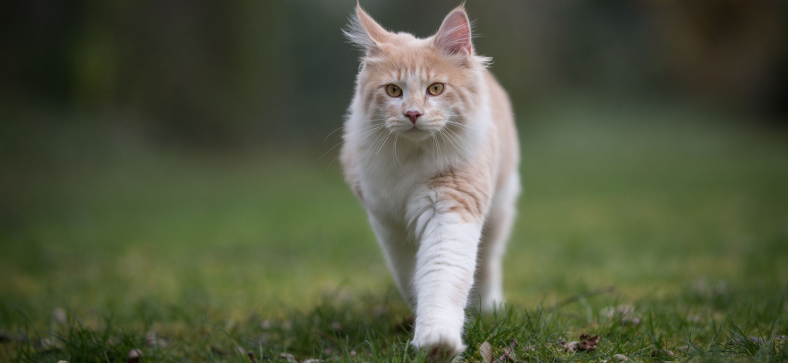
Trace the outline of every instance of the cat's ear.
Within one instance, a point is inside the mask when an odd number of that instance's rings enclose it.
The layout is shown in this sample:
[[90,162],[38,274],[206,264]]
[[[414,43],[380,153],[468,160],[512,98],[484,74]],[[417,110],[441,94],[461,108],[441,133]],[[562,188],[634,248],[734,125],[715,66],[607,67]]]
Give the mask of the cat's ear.
[[387,43],[391,35],[370,16],[363,10],[357,1],[357,4],[355,16],[351,16],[349,25],[343,32],[348,40],[362,49],[366,51],[372,51],[379,48],[380,44]]
[[465,54],[469,56],[473,55],[473,49],[471,39],[471,26],[464,8],[464,3],[450,12],[443,21],[442,25],[433,38],[433,44],[436,48],[440,49],[449,54]]

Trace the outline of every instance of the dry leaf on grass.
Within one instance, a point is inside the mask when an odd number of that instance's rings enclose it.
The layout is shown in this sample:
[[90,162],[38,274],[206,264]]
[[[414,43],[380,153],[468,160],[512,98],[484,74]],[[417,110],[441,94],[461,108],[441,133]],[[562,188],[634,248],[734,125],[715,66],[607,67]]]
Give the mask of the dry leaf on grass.
[[572,342],[565,342],[563,345],[565,353],[566,352],[575,352],[578,348],[579,342],[575,341],[570,341]]
[[512,362],[512,363],[516,361],[516,356],[514,350],[518,343],[515,339],[511,339],[510,345],[509,346],[505,348],[504,354],[499,357],[493,362]]
[[[576,346],[577,342],[567,342],[563,337],[559,337],[556,341],[556,344],[561,347],[564,352],[568,352],[566,351],[573,352],[576,348]],[[570,347],[570,343],[574,343],[574,348]]]
[[600,340],[600,338],[598,335],[590,336],[583,334],[582,333],[580,337],[581,341],[578,345],[578,349],[582,351],[592,351],[596,349],[596,347]]
[[482,358],[482,363],[505,362],[516,362],[515,348],[518,344],[515,339],[511,339],[509,346],[505,348],[504,353],[495,360],[494,357],[491,344],[486,341],[481,344],[479,348],[479,352]]
[[480,345],[479,350],[482,360],[483,363],[491,363],[493,360],[493,355],[492,348],[489,342],[485,341]]
[[564,352],[587,351],[592,351],[596,349],[596,347],[600,340],[600,338],[598,335],[590,336],[585,334],[581,334],[580,341],[576,341],[566,342],[565,339],[561,338],[558,339],[558,344],[562,347]]

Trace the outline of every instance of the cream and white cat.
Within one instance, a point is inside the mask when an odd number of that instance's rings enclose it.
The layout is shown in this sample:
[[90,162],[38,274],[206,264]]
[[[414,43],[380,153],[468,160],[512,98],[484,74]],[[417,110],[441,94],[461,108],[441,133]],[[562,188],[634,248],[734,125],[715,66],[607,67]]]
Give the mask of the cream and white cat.
[[344,142],[341,157],[347,182],[368,211],[368,216],[401,293],[415,312],[414,347],[426,350],[432,359],[445,359],[461,353],[465,349],[461,336],[465,318],[464,309],[469,304],[488,312],[503,302],[501,259],[514,217],[516,200],[520,190],[518,141],[511,106],[506,93],[486,68],[490,59],[475,54],[471,39],[471,28],[464,7],[460,6],[448,14],[436,34],[424,40],[407,33],[388,32],[358,6],[345,35],[363,51],[354,95],[345,124]]

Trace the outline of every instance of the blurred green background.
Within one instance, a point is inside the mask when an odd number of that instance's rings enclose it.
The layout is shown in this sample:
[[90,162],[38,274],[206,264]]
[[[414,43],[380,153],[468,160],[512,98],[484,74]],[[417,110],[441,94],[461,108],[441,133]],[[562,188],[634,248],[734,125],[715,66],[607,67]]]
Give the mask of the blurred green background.
[[[67,305],[80,312],[110,312],[133,321],[143,306],[191,305],[219,311],[216,316],[275,315],[285,307],[310,308],[328,291],[385,294],[394,286],[361,207],[343,183],[336,157],[340,133],[328,134],[341,126],[353,89],[358,53],[344,41],[340,30],[355,7],[354,1],[77,1],[35,0],[0,4],[0,324],[10,327],[22,320],[16,307],[35,319],[48,319],[52,308]],[[623,1],[588,2],[514,1],[469,1],[467,9],[476,26],[476,50],[495,59],[491,69],[511,95],[523,146],[523,192],[518,223],[506,259],[506,294],[513,303],[529,307],[588,289],[614,285],[630,297],[668,296],[684,289],[735,286],[784,297],[788,288],[788,9],[784,1],[735,2]],[[457,1],[368,1],[361,5],[386,28],[428,37]]]

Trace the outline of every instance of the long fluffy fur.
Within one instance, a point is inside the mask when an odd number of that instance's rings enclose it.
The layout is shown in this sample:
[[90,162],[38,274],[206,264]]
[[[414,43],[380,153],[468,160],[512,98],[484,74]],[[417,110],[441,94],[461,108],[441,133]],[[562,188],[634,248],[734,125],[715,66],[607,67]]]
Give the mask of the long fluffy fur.
[[[490,59],[476,55],[471,44],[470,23],[463,7],[453,10],[435,36],[421,40],[407,33],[388,33],[359,7],[344,32],[349,41],[364,51],[353,100],[349,108],[341,157],[346,180],[367,210],[368,216],[399,289],[417,315],[412,345],[428,351],[433,361],[448,358],[464,351],[461,335],[466,304],[474,304],[489,312],[503,302],[501,259],[515,213],[515,203],[520,190],[518,173],[519,151],[511,108],[505,92],[486,69]],[[442,94],[427,95],[427,86],[436,82],[444,85]],[[401,89],[401,95],[392,98],[386,90],[392,83]],[[408,111],[420,114],[414,121],[405,116]]]
[[347,41],[363,52],[365,52],[375,46],[375,42],[367,32],[361,22],[357,13],[353,13],[348,19],[348,23],[342,31]]

